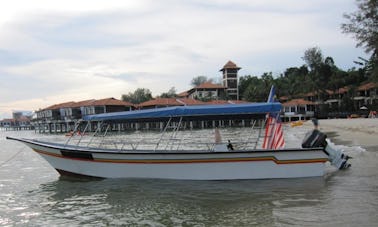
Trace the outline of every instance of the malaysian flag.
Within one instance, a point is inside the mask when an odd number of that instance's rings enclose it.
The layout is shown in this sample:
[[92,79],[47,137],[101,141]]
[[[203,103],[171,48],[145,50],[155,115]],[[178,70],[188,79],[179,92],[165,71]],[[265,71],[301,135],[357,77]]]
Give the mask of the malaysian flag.
[[[285,144],[283,132],[282,127],[282,123],[280,118],[279,113],[268,113],[267,116],[265,132],[265,135],[262,147],[264,149],[280,149],[284,148]],[[270,92],[267,102],[275,102],[275,90],[274,86],[272,86]]]

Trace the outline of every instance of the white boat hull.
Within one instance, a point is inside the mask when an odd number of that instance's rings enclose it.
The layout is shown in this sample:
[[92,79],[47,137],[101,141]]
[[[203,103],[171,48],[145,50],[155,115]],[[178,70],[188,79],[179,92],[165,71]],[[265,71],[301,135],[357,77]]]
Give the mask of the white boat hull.
[[25,143],[44,158],[53,167],[62,174],[104,178],[153,178],[172,179],[195,180],[218,180],[251,179],[291,178],[306,177],[315,177],[324,175],[324,164],[329,159],[322,149],[290,149],[275,151],[258,150],[252,151],[210,152],[171,152],[157,151],[123,152],[108,150],[97,150],[79,147],[65,147],[57,144],[47,143],[32,140],[22,139],[14,139]]

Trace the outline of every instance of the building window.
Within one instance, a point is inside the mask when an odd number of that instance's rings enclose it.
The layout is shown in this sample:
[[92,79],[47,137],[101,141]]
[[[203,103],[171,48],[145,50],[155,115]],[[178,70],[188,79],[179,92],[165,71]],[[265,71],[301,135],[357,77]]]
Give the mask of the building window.
[[237,81],[235,80],[229,80],[227,81],[228,85],[228,88],[237,88]]

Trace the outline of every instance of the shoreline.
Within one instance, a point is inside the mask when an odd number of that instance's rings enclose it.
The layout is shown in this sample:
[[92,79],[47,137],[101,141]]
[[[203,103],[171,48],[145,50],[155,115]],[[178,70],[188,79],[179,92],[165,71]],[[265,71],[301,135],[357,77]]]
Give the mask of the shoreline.
[[[378,118],[356,118],[352,119],[319,119],[319,130],[327,134],[327,136],[333,140],[346,145],[351,145],[365,147],[378,147]],[[311,121],[306,121],[303,125],[304,127],[313,128],[313,125]]]

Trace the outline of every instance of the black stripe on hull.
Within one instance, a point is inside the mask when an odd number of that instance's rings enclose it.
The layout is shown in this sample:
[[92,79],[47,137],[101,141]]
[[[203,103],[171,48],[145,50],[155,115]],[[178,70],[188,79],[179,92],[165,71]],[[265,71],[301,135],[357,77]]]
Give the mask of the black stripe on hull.
[[59,169],[56,169],[56,170],[61,176],[77,178],[86,179],[95,179],[93,180],[97,179],[98,180],[103,179],[105,178],[92,176],[80,174],[67,171]]
[[73,158],[77,159],[92,160],[93,160],[93,157],[91,153],[90,152],[82,151],[78,151],[64,150],[60,150],[61,153],[63,157]]

